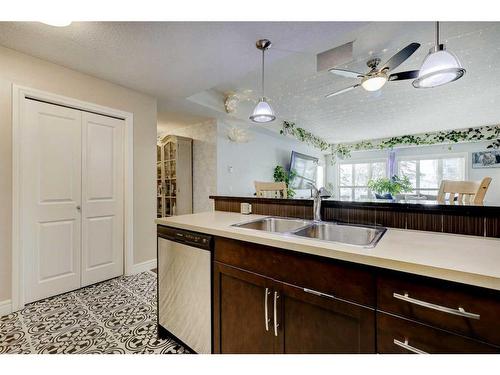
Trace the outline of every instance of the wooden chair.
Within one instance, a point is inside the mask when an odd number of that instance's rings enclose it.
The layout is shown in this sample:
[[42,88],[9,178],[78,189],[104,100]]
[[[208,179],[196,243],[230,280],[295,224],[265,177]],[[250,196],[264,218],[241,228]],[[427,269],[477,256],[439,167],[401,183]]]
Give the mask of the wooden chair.
[[254,181],[255,188],[257,197],[272,198],[282,198],[287,199],[287,187],[285,182],[266,182]]
[[[444,202],[447,200],[451,203],[455,203],[455,197],[458,193],[457,204],[483,204],[484,198],[492,179],[491,177],[486,177],[481,181],[457,181],[443,180],[441,183],[437,198],[438,202]],[[448,198],[445,194],[449,194]]]

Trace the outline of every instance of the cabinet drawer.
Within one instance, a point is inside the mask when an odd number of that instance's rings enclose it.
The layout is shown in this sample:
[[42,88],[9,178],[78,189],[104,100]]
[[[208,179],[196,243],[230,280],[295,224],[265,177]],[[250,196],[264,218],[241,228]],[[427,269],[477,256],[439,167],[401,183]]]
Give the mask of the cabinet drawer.
[[312,289],[339,298],[359,303],[368,306],[375,307],[375,277],[373,271],[367,267],[316,256],[240,241],[217,237],[215,241],[215,260],[222,263],[236,267],[300,287]]
[[395,314],[437,327],[496,345],[500,345],[500,293],[492,290],[468,286],[461,284],[412,275],[388,272],[384,272],[377,277],[377,300],[378,310]]
[[380,353],[393,353],[409,354],[411,353],[428,354],[477,353],[500,353],[500,348],[496,347],[461,336],[401,318],[378,312],[377,315],[377,351]]

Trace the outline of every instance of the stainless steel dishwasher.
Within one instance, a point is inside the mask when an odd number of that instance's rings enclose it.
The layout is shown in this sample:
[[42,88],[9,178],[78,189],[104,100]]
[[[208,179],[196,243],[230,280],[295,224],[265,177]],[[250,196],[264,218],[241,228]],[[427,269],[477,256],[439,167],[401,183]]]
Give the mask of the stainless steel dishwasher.
[[158,330],[160,337],[171,336],[197,353],[212,353],[212,346],[211,269],[211,261],[213,242],[213,238],[207,235],[159,225],[157,229],[158,241]]

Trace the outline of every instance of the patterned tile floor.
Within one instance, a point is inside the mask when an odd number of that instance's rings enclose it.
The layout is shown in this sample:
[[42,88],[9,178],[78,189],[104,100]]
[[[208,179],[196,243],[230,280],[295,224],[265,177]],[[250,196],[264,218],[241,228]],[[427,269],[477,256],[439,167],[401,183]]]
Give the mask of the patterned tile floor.
[[156,274],[149,272],[144,272],[133,276],[121,277],[64,294],[29,304],[22,310],[0,318],[0,353],[150,353],[187,353],[182,346],[171,340],[161,340],[157,338],[156,317]]

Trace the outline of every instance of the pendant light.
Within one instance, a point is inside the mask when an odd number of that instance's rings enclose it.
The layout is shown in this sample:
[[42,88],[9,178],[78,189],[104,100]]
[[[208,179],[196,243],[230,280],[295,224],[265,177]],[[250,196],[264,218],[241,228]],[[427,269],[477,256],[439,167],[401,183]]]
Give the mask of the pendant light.
[[276,117],[272,108],[265,98],[264,93],[264,71],[265,51],[270,48],[272,43],[266,39],[261,39],[256,42],[256,48],[262,51],[262,57],[261,96],[251,116],[250,115],[250,120],[257,123],[265,123],[273,121]]
[[451,52],[447,51],[445,45],[439,43],[439,22],[436,22],[436,45],[430,49],[429,53],[424,60],[417,79],[415,79],[412,83],[415,88],[430,88],[440,86],[457,80],[465,74],[466,70],[461,65],[457,57]]

